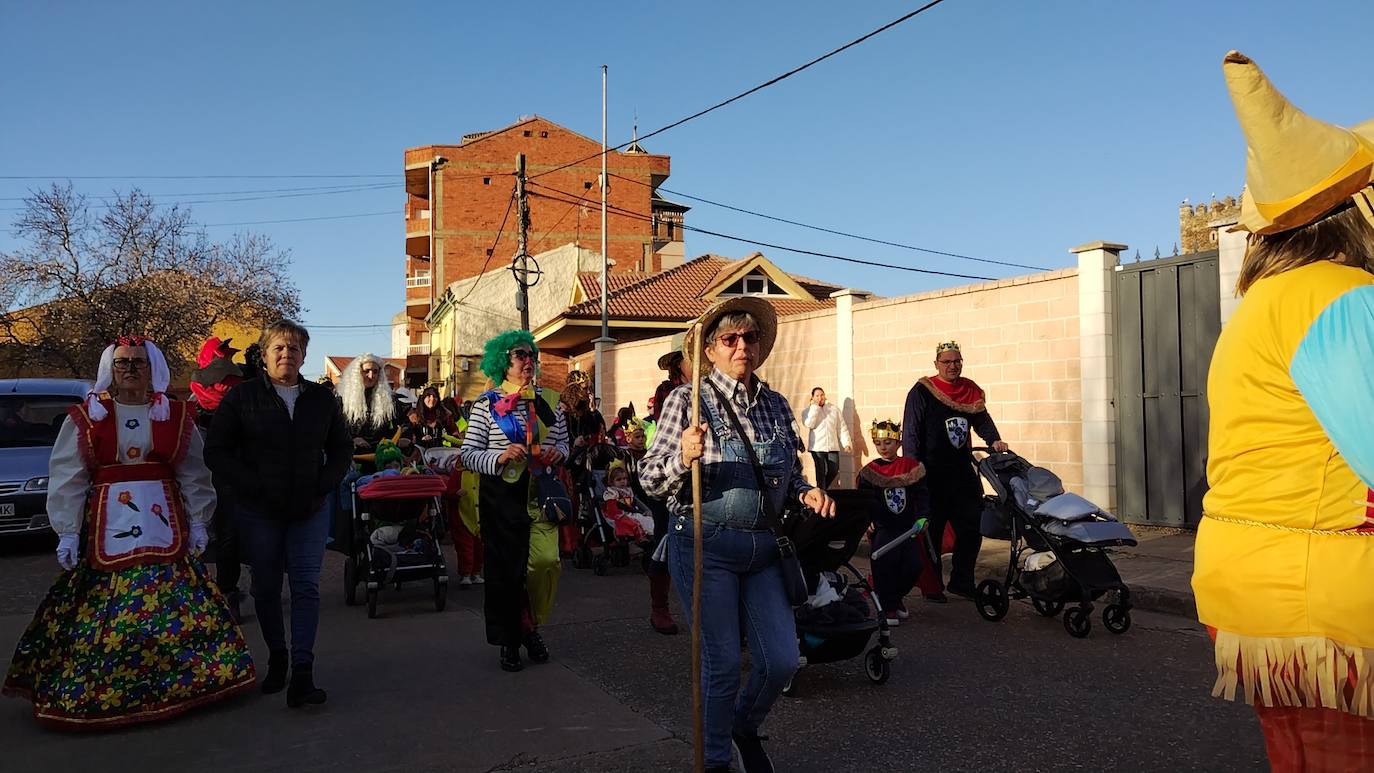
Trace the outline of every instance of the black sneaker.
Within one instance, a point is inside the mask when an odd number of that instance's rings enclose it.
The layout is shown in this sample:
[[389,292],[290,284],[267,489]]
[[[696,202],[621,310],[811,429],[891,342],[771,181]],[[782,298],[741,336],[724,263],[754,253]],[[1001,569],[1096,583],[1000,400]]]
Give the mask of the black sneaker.
[[289,652],[285,650],[270,652],[269,658],[268,669],[261,685],[261,692],[265,694],[275,694],[286,688],[288,679],[289,659]]
[[550,657],[549,651],[546,645],[537,631],[532,631],[524,636],[524,644],[528,652],[530,661],[534,663],[544,663],[548,661]]
[[287,689],[287,706],[293,708],[297,708],[307,705],[317,705],[325,703],[327,699],[327,692],[313,684],[313,665],[301,664],[292,667],[290,683]]
[[774,767],[762,744],[763,737],[756,734],[746,735],[732,732],[732,743],[735,763],[743,773],[774,773]]

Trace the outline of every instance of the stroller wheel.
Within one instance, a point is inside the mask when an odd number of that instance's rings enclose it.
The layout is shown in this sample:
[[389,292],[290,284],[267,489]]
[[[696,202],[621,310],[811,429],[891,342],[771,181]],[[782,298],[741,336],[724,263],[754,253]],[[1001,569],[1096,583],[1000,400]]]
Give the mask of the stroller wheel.
[[1005,617],[1009,608],[1009,601],[1005,587],[999,581],[990,579],[982,581],[977,587],[975,593],[975,601],[979,614],[986,620],[993,622],[999,621]]
[[1124,634],[1131,626],[1132,621],[1129,608],[1120,604],[1110,604],[1103,609],[1102,616],[1103,625],[1113,634]]
[[883,657],[881,648],[876,647],[869,650],[864,658],[865,673],[873,684],[884,684],[890,678],[890,662]]
[[441,582],[438,578],[434,578],[434,602],[436,611],[441,612],[446,608],[448,582]]
[[572,561],[574,568],[581,569],[586,569],[591,568],[593,562],[592,551],[587,545],[581,543],[574,551]]
[[346,605],[351,606],[358,604],[357,597],[356,588],[358,580],[356,563],[352,557],[345,558],[343,569],[344,593],[344,598]]
[[1043,601],[1039,599],[1032,599],[1032,603],[1037,612],[1043,616],[1051,618],[1055,617],[1062,611],[1064,606],[1063,602],[1047,601]]
[[378,615],[378,602],[379,590],[374,588],[367,591],[367,600],[368,618],[375,619]]
[[1088,636],[1091,630],[1091,619],[1088,611],[1081,607],[1074,607],[1065,611],[1062,619],[1066,631],[1075,638],[1084,638]]

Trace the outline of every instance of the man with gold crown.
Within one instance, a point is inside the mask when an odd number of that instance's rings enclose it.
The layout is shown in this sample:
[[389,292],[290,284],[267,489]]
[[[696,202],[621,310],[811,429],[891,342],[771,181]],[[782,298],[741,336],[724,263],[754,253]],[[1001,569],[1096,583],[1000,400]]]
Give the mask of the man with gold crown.
[[18,643],[2,691],[30,699],[37,719],[65,728],[107,727],[160,720],[251,688],[256,680],[251,656],[226,603],[198,558],[208,544],[208,524],[217,501],[203,457],[203,442],[185,402],[168,399],[169,369],[158,346],[141,336],[122,336],[103,351],[95,385],[84,402],[72,407],[51,452],[47,509],[58,540],[57,559],[62,571]]
[[1220,335],[1209,370],[1209,487],[1197,538],[1193,583],[1199,617],[1213,635],[1218,676],[1213,695],[1255,704],[1273,771],[1374,770],[1374,512],[1374,382],[1365,371],[1374,350],[1374,123],[1348,130],[1313,119],[1292,106],[1249,58],[1233,50],[1224,57],[1223,72],[1249,151],[1238,229],[1251,234],[1236,290],[1243,298]]
[[[975,469],[972,453],[972,433],[976,433],[996,451],[1008,449],[987,409],[984,392],[975,382],[962,376],[963,358],[958,342],[950,341],[938,345],[935,354],[936,375],[920,378],[907,394],[903,424],[907,430],[902,443],[904,456],[926,465],[931,500],[930,537],[937,551],[942,549],[946,524],[953,528],[955,537],[952,565],[948,589],[951,593],[972,597],[975,589],[974,570],[982,539],[979,527],[983,489]],[[929,600],[945,601],[943,593],[926,594]]]

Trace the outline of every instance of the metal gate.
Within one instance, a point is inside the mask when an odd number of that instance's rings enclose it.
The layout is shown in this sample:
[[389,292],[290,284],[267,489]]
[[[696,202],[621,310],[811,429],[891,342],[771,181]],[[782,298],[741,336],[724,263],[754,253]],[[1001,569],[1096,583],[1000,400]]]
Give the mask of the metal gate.
[[1165,526],[1195,526],[1201,517],[1206,478],[1208,412],[1206,382],[1211,357],[1221,326],[1217,251],[1120,265],[1114,277],[1115,312],[1117,453],[1118,515],[1128,522]]

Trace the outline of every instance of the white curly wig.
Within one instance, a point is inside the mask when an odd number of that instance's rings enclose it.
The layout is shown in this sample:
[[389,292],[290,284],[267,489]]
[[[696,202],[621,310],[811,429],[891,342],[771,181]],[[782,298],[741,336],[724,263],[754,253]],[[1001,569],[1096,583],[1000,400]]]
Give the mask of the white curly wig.
[[370,411],[371,427],[382,427],[391,424],[396,418],[395,405],[391,389],[385,375],[386,364],[380,357],[366,352],[354,359],[344,368],[338,389],[345,419],[351,426],[358,426],[369,420],[369,405],[361,371],[363,364],[369,362],[376,364],[381,371],[371,399]]

